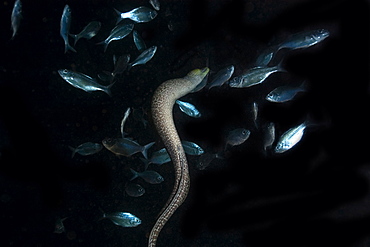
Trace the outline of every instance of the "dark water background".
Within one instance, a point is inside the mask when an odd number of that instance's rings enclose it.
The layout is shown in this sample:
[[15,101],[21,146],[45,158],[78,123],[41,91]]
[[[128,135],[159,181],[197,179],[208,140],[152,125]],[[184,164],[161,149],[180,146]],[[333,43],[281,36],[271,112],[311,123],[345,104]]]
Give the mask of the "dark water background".
[[[159,238],[157,246],[369,246],[370,201],[369,124],[369,5],[367,1],[270,1],[266,0],[238,1],[160,1],[161,9],[154,21],[134,25],[149,47],[155,45],[159,47],[153,59],[145,65],[138,66],[121,76],[112,89],[112,98],[101,92],[86,93],[67,84],[57,73],[58,69],[72,69],[95,77],[104,70],[113,71],[112,56],[130,53],[133,59],[139,54],[130,35],[123,40],[112,42],[104,54],[102,47],[94,44],[106,38],[116,21],[115,7],[124,12],[143,5],[150,7],[148,1],[23,1],[23,17],[18,34],[11,42],[10,17],[14,1],[5,1],[0,4],[0,224],[0,246],[146,246],[149,232],[172,189],[173,171],[171,163],[159,167],[151,166],[165,178],[165,183],[153,185],[137,180],[147,191],[141,198],[131,198],[124,193],[124,186],[131,176],[129,168],[142,170],[141,154],[119,158],[105,149],[92,156],[76,156],[72,159],[68,146],[76,146],[87,141],[100,142],[106,137],[120,137],[120,122],[127,107],[141,109],[149,122],[146,128],[138,118],[130,116],[125,130],[141,144],[157,141],[152,151],[163,147],[151,121],[149,108],[152,93],[160,83],[168,79],[182,77],[192,69],[209,66],[212,74],[233,63],[236,76],[250,68],[258,55],[273,40],[281,40],[296,32],[321,28],[329,29],[331,36],[323,42],[308,49],[279,53],[277,60],[284,57],[284,66],[288,73],[275,73],[262,85],[244,89],[222,87],[187,95],[184,99],[196,105],[203,114],[201,119],[191,119],[175,108],[174,115],[181,138],[199,143],[208,152],[217,152],[223,149],[226,133],[233,128],[244,127],[252,131],[251,137],[245,144],[227,150],[224,160],[217,160],[205,172],[194,169],[195,157],[188,157],[192,182],[188,198],[166,225]],[[263,156],[263,127],[270,121],[275,122],[278,135],[305,120],[307,116],[319,124],[309,129],[301,142],[294,149],[281,155]],[[64,44],[59,32],[60,19],[65,3],[72,9],[71,33],[78,33],[90,20],[102,21],[102,30],[90,41],[82,39],[75,46],[77,53],[64,53]],[[264,95],[283,82],[299,83],[305,79],[309,82],[310,90],[292,102],[277,105],[264,101]],[[100,208],[107,212],[124,211],[138,215],[143,224],[135,228],[122,228],[107,220],[97,221],[101,216]],[[255,100],[260,104],[260,128],[256,129],[252,120],[251,105]],[[68,217],[64,222],[66,233],[53,233],[57,217]]]

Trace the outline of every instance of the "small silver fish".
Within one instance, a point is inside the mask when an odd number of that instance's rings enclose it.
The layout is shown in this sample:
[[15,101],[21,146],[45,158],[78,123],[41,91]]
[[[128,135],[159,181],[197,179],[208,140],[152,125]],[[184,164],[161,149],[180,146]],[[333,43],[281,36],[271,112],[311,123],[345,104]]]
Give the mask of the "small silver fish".
[[249,70],[244,74],[240,76],[236,77],[229,81],[229,85],[230,87],[241,88],[248,87],[259,84],[265,81],[267,77],[273,73],[277,72],[281,72],[284,71],[281,66],[281,62],[277,65],[272,67],[256,67],[252,68]]
[[65,232],[65,227],[63,223],[63,221],[64,221],[69,217],[66,217],[62,219],[59,217],[57,217],[55,224],[54,233],[60,234],[61,233]]
[[256,128],[258,128],[257,120],[258,116],[258,106],[257,102],[253,102],[252,106],[253,120]]
[[149,2],[155,10],[159,11],[160,9],[160,5],[159,0],[149,0]]
[[125,191],[129,196],[134,197],[138,197],[142,196],[145,192],[145,190],[141,185],[134,183],[131,182],[127,183],[125,187]]
[[69,147],[72,152],[72,158],[74,157],[75,153],[79,153],[81,155],[85,156],[94,154],[98,152],[102,149],[102,145],[98,143],[97,143],[88,142],[84,143],[75,148],[74,148],[70,146]]
[[100,29],[101,27],[101,22],[97,21],[93,21],[89,23],[84,27],[84,29],[78,34],[70,34],[70,36],[74,38],[74,45],[76,45],[77,41],[81,38],[90,39],[96,35]]
[[130,61],[130,55],[128,54],[124,54],[126,55],[121,55],[116,62],[115,65],[114,71],[112,72],[112,76],[114,77],[119,74],[122,74],[126,69],[128,65],[129,59]]
[[133,29],[134,25],[132,24],[124,24],[126,25],[121,24],[117,26],[111,30],[110,35],[103,41],[96,44],[100,45],[98,44],[103,44],[104,46],[104,50],[105,52],[110,42],[115,40],[119,40],[125,38]]
[[279,48],[278,46],[274,45],[268,47],[260,53],[260,54],[257,58],[255,64],[256,67],[266,67],[270,62],[273,58],[276,53],[278,52]]
[[275,138],[275,126],[273,122],[270,122],[267,127],[264,139],[264,150],[266,153],[268,147],[269,148],[270,148],[274,142]]
[[190,155],[200,155],[204,153],[204,151],[200,146],[195,143],[187,141],[181,141],[183,147],[185,152],[186,153]]
[[156,52],[157,48],[157,46],[153,46],[143,51],[133,62],[129,63],[128,67],[129,69],[133,67],[133,66],[140,65],[147,63],[148,61],[152,59],[152,58]]
[[198,92],[199,91],[204,88],[207,85],[209,74],[208,72],[207,74],[203,79],[191,92],[192,93]]
[[236,146],[234,145],[239,145],[243,143],[248,139],[250,135],[250,131],[246,129],[242,128],[238,128],[229,132],[228,136],[227,137],[225,148],[226,150],[227,145]]
[[117,23],[124,19],[130,19],[135,22],[140,23],[144,22],[148,22],[152,20],[157,16],[157,12],[154,10],[144,6],[141,6],[130,11],[121,13],[120,11],[116,10],[115,9],[116,12],[119,16],[117,20]]
[[151,184],[158,184],[163,182],[164,180],[164,179],[160,174],[156,172],[151,170],[147,170],[142,172],[138,172],[130,168],[131,172],[133,173],[133,177],[129,180],[131,181],[136,178],[139,177],[140,177],[146,181],[147,182]]
[[103,73],[98,75],[99,79],[103,80],[104,81],[108,81],[112,82],[116,76],[116,75],[121,74],[125,71],[128,65],[128,63],[130,59],[130,55],[128,54],[124,54],[117,59],[115,58],[117,57],[113,56],[114,65],[114,69],[113,72],[103,71]]
[[319,30],[315,30],[305,31],[294,34],[286,40],[279,45],[279,49],[287,48],[292,49],[306,48],[314,45],[322,41],[327,38],[330,34],[328,30],[324,29],[317,29]]
[[141,220],[133,214],[125,212],[116,212],[107,214],[104,213],[101,219],[105,219],[105,218],[109,219],[115,224],[119,226],[126,227],[135,227],[141,224]]
[[16,0],[14,4],[14,5],[11,16],[11,27],[13,31],[13,33],[11,39],[15,39],[14,38],[19,28],[21,19],[22,19],[22,4],[20,0]]
[[141,152],[146,160],[147,158],[147,150],[155,143],[153,142],[152,142],[144,146],[142,146],[138,143],[137,142],[127,138],[105,138],[102,142],[104,146],[105,147],[110,151],[117,155],[130,156],[136,153]]
[[155,152],[153,152],[150,158],[151,159],[145,159],[139,158],[144,162],[145,166],[145,171],[149,165],[150,164],[154,164],[161,165],[171,161],[171,159],[166,149],[167,148],[163,148]]
[[234,67],[235,66],[231,65],[227,67],[223,69],[222,69],[216,74],[214,78],[209,85],[208,88],[209,89],[213,87],[219,87],[223,85],[224,83],[230,79],[234,72]]
[[296,87],[288,86],[282,86],[278,87],[273,90],[266,96],[266,100],[273,102],[280,103],[289,101],[293,99],[297,93],[306,91],[306,84],[304,81],[300,86]]
[[72,47],[70,46],[68,36],[69,38],[69,34],[71,22],[71,10],[69,6],[67,5],[65,5],[61,19],[60,26],[60,33],[64,41],[65,45],[65,53],[69,50],[76,52],[76,50]]
[[215,158],[221,158],[218,154],[210,153],[205,153],[201,155],[196,162],[196,168],[199,170],[205,170],[211,163]]
[[180,110],[186,114],[191,117],[197,118],[201,117],[201,113],[196,109],[194,105],[190,104],[190,103],[178,100],[176,100],[175,103],[179,106]]
[[120,128],[122,136],[123,139],[124,137],[127,133],[124,132],[124,126],[127,120],[127,119],[131,112],[131,108],[129,107],[128,107],[124,114],[124,116],[121,122]]
[[281,136],[275,148],[275,153],[281,153],[285,152],[290,149],[294,146],[300,141],[303,136],[305,129],[307,126],[306,122],[303,122],[303,123],[295,127],[289,129],[281,135]]
[[133,30],[133,37],[134,43],[137,49],[141,52],[146,49],[146,45],[144,41],[137,31],[135,30]]
[[83,90],[87,92],[98,91],[102,91],[106,93],[111,97],[111,93],[110,89],[113,85],[114,83],[111,84],[107,86],[100,85],[96,80],[87,75],[81,73],[70,71],[66,69],[60,69],[62,70],[58,70],[59,75],[66,81],[71,85],[75,87]]

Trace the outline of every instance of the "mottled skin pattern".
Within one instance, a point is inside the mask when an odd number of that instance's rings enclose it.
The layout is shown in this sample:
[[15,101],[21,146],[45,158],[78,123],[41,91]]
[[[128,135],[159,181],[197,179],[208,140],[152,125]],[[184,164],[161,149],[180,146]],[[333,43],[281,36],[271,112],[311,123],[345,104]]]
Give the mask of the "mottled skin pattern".
[[160,215],[151,231],[149,238],[148,246],[152,247],[156,246],[156,242],[159,234],[165,224],[173,214],[177,208],[181,205],[187,196],[190,184],[190,179],[188,170],[188,166],[184,150],[175,126],[172,114],[172,110],[176,100],[189,93],[199,84],[209,71],[208,67],[203,69],[197,69],[190,72],[183,78],[169,80],[162,83],[154,93],[152,101],[152,113],[153,121],[160,136],[170,156],[174,166],[175,172],[175,182],[173,190],[166,204],[163,208]]

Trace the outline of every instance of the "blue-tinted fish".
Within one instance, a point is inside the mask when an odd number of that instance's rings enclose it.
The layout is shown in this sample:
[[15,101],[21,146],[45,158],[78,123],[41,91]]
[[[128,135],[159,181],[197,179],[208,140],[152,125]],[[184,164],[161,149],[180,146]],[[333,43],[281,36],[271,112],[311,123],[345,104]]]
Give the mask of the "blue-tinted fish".
[[133,29],[134,25],[132,24],[121,24],[119,26],[118,24],[115,28],[114,27],[110,33],[110,35],[103,41],[96,44],[103,44],[104,46],[104,50],[105,52],[110,42],[115,40],[119,40],[125,38]]
[[138,172],[130,168],[131,172],[133,173],[133,177],[129,180],[131,181],[136,178],[139,177],[140,177],[146,181],[147,182],[151,184],[158,184],[163,182],[164,180],[164,179],[160,174],[156,172],[151,170],[147,170],[142,172]]
[[64,41],[65,45],[65,53],[69,50],[76,52],[76,50],[72,47],[70,46],[69,41],[69,34],[71,22],[71,10],[69,6],[67,5],[65,5],[61,19],[60,26],[60,33]]
[[122,74],[126,69],[128,65],[128,63],[130,59],[130,55],[128,54],[124,54],[119,57],[115,64],[114,69],[112,73],[113,78],[114,77],[119,74]]
[[115,9],[116,12],[119,16],[117,20],[117,23],[124,19],[130,19],[135,22],[140,23],[144,22],[148,22],[152,20],[157,16],[157,12],[154,10],[144,6],[141,6],[130,11],[121,13],[120,11],[116,10]]
[[248,87],[259,84],[265,81],[267,77],[273,73],[278,72],[284,71],[281,66],[281,62],[277,65],[272,67],[255,67],[249,70],[244,74],[240,76],[236,77],[229,81],[229,85],[230,87],[241,88]]
[[75,148],[74,148],[70,146],[68,147],[71,149],[72,153],[72,158],[74,157],[75,153],[79,153],[79,154],[84,156],[89,155],[90,155],[94,154],[98,152],[102,149],[102,145],[98,143],[87,142],[85,143],[84,143]]
[[201,117],[201,113],[195,108],[195,106],[187,102],[182,101],[178,100],[176,100],[176,104],[179,106],[180,110],[189,116],[196,118],[197,118]]
[[131,108],[129,107],[128,107],[125,112],[124,115],[124,116],[121,122],[120,129],[122,137],[122,138],[126,138],[124,137],[128,134],[125,132],[124,131],[124,126],[131,112]]
[[141,145],[135,141],[132,140],[127,138],[105,138],[102,142],[104,146],[105,147],[110,151],[117,155],[130,156],[136,153],[141,152],[146,160],[147,158],[147,150],[155,143],[153,142],[152,142],[144,146]]
[[234,67],[235,66],[231,65],[225,68],[220,70],[215,76],[213,80],[209,84],[208,89],[212,88],[213,87],[219,87],[223,85],[224,83],[230,79],[234,72]]
[[196,162],[196,168],[199,170],[205,170],[211,163],[215,158],[222,158],[219,154],[209,153],[205,153],[201,155]]
[[104,71],[103,72],[103,73],[98,75],[99,78],[104,81],[110,81],[112,82],[116,76],[116,75],[121,74],[125,71],[128,66],[128,63],[130,59],[130,55],[129,54],[125,54],[121,56],[117,59],[118,60],[114,59],[114,69],[112,72]]
[[329,31],[322,29],[307,31],[297,33],[292,35],[284,41],[279,44],[273,44],[269,46],[264,50],[260,54],[256,60],[255,66],[266,67],[280,49],[286,48],[291,49],[307,48],[316,44],[322,41],[329,36]]
[[296,87],[288,86],[282,86],[278,87],[273,90],[266,96],[266,100],[270,101],[271,102],[275,102],[279,103],[288,101],[293,99],[297,93],[306,91],[306,85],[304,81],[300,86]]
[[148,62],[153,57],[156,52],[157,48],[157,46],[153,46],[145,50],[132,62],[128,64],[129,69],[134,66],[144,64]]
[[209,72],[203,79],[191,92],[192,93],[197,92],[204,88],[207,84],[209,75]]
[[258,128],[257,120],[258,116],[258,106],[257,102],[253,102],[252,106],[253,120],[254,123],[256,128]]
[[66,217],[62,219],[59,217],[57,217],[55,224],[54,233],[60,234],[61,233],[65,232],[65,227],[63,223],[63,221],[67,219],[69,217]]
[[319,29],[317,30],[313,30],[300,32],[292,35],[279,45],[279,49],[287,48],[292,49],[306,48],[314,45],[322,41],[327,38],[330,34],[328,30],[324,29]]
[[160,9],[160,5],[159,0],[149,0],[149,2],[155,10],[159,11]]
[[83,90],[87,92],[98,91],[102,91],[106,93],[110,96],[111,96],[111,92],[110,90],[111,86],[115,83],[113,83],[107,86],[100,85],[96,80],[87,75],[81,73],[70,71],[66,69],[62,69],[64,70],[58,70],[59,75],[66,81],[71,85],[75,87]]
[[150,164],[154,164],[161,165],[171,161],[171,159],[166,149],[167,148],[163,148],[155,152],[153,152],[150,158],[151,159],[140,159],[144,162],[145,166],[145,171],[149,165]]
[[88,24],[84,28],[79,34],[70,34],[74,39],[74,45],[76,45],[77,41],[81,38],[91,39],[93,37],[97,34],[101,27],[101,22],[97,21],[93,21]]
[[141,220],[139,218],[132,214],[127,212],[116,212],[107,214],[104,213],[101,219],[105,219],[105,218],[109,219],[115,224],[119,226],[126,227],[135,227],[141,224]]
[[181,141],[183,147],[185,152],[186,153],[190,155],[200,155],[204,153],[204,151],[200,146],[195,143],[187,141]]
[[146,49],[146,45],[144,41],[137,31],[135,30],[133,30],[133,37],[134,43],[136,47],[140,52]]
[[16,34],[19,28],[20,22],[22,18],[22,4],[20,0],[16,0],[14,4],[14,5],[11,16],[11,27],[13,31],[13,33],[11,39],[14,39],[14,37]]
[[275,45],[273,45],[268,47],[264,50],[263,50],[257,58],[255,64],[256,67],[266,67],[270,62],[278,51],[279,51],[279,47]]
[[233,146],[242,144],[243,143],[248,139],[250,135],[250,131],[246,129],[242,128],[238,128],[229,132],[228,136],[227,136],[225,148],[229,145]]
[[268,148],[270,148],[274,142],[275,140],[275,126],[273,122],[272,122],[267,125],[267,126],[264,138],[264,151],[266,152]]
[[301,139],[307,126],[306,122],[303,122],[303,123],[295,127],[291,128],[282,134],[275,148],[275,153],[281,153],[285,152],[290,149],[298,143]]
[[138,197],[142,196],[145,192],[145,190],[141,185],[134,183],[131,182],[127,183],[125,187],[125,191],[129,196],[134,197]]

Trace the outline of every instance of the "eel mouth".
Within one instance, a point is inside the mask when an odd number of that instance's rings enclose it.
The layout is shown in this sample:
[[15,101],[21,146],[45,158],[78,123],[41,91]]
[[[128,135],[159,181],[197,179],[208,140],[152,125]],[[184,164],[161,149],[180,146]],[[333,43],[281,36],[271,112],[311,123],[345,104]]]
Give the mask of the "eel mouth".
[[204,67],[206,68],[200,69],[200,73],[203,74],[207,74],[209,72],[209,68],[208,67]]
[[189,72],[188,75],[189,76],[198,76],[203,77],[207,75],[209,71],[209,68],[207,67],[200,69],[195,69]]

